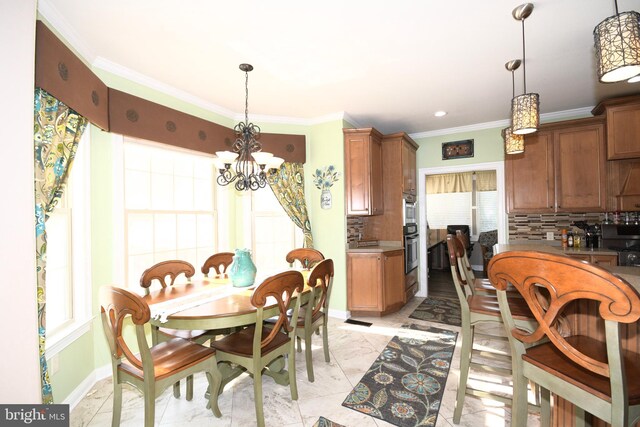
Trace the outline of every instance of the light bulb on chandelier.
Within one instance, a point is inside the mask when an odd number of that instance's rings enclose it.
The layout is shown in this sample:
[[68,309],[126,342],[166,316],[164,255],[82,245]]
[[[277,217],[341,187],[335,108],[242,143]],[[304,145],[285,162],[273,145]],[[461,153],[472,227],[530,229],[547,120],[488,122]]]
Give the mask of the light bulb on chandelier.
[[240,64],[239,69],[245,72],[245,121],[237,124],[234,128],[236,139],[232,147],[233,151],[218,151],[214,161],[219,171],[217,182],[221,187],[233,183],[236,190],[240,191],[257,190],[276,180],[276,171],[284,161],[282,158],[276,157],[271,153],[262,151],[262,146],[259,141],[261,128],[248,121],[248,73],[254,69],[250,64]]

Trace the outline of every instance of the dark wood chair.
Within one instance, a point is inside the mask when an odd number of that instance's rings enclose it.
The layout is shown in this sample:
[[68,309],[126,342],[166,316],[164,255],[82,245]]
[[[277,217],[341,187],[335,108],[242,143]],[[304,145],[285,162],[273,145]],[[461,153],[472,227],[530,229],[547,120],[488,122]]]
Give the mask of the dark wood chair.
[[208,258],[205,262],[201,268],[201,272],[207,277],[213,267],[217,276],[224,277],[228,276],[227,270],[233,261],[234,253],[230,252],[221,252],[213,255]]
[[[170,260],[158,263],[150,267],[143,272],[140,281],[140,285],[144,290],[147,296],[150,292],[150,288],[155,280],[159,283],[163,289],[173,285],[178,277],[183,274],[188,282],[195,273],[195,268],[190,263],[180,260]],[[161,342],[177,337],[196,342],[202,344],[216,336],[213,331],[199,330],[180,330],[153,326],[151,330],[152,342],[155,345]],[[193,396],[193,377],[187,377],[187,384],[186,399],[191,400]],[[174,395],[176,398],[180,396],[179,382],[174,385]]]
[[296,332],[298,347],[298,351],[301,351],[301,340],[304,339],[305,343],[305,358],[308,378],[310,382],[314,382],[314,378],[312,358],[311,338],[314,332],[318,332],[322,327],[322,334],[325,362],[330,363],[330,357],[328,343],[328,332],[327,328],[329,304],[334,273],[334,269],[333,260],[327,259],[319,262],[312,270],[309,276],[308,283],[312,290],[312,295],[309,302],[302,307],[299,314]]
[[[286,356],[288,372],[288,380],[293,401],[298,399],[296,380],[295,353],[295,337],[301,298],[295,296],[304,290],[304,278],[299,271],[287,271],[268,278],[261,283],[255,290],[251,298],[251,303],[257,308],[255,325],[251,325],[245,329],[222,338],[212,343],[217,351],[217,357],[220,362],[228,362],[242,367],[253,377],[256,415],[258,426],[264,427],[264,419],[262,391],[262,377],[263,371],[269,364],[268,373],[274,375],[284,375],[284,356]],[[267,303],[267,299],[277,302],[279,313],[276,322],[266,327],[264,323],[264,308]],[[290,318],[286,315],[290,305],[295,305]],[[280,368],[277,373],[272,370]]]
[[[487,349],[479,353],[473,350],[473,343],[475,337],[506,342],[507,338],[503,335],[481,334],[475,332],[475,327],[479,325],[495,324],[502,325],[502,319],[496,294],[481,294],[473,293],[464,275],[459,258],[464,257],[464,248],[459,239],[449,234],[446,239],[449,252],[452,276],[461,307],[461,323],[462,343],[460,355],[460,373],[453,419],[454,423],[459,424],[466,394],[472,395],[483,398],[488,398],[510,404],[511,400],[501,395],[473,388],[468,386],[469,367],[489,373],[500,374],[506,377],[511,375],[511,371],[500,366],[511,363],[509,355]],[[522,298],[509,299],[516,323],[523,329],[533,330],[536,324],[533,315]],[[477,357],[481,357],[481,361],[476,363]]]
[[[529,251],[513,251],[495,255],[489,263],[489,277],[497,289],[501,310],[509,336],[513,353],[513,368],[514,398],[512,412],[512,426],[525,426],[527,419],[526,394],[526,380],[534,381],[542,388],[542,426],[548,426],[550,421],[549,397],[551,392],[575,404],[577,425],[584,424],[586,411],[616,427],[630,426],[640,419],[640,354],[622,348],[621,324],[636,322],[640,319],[640,294],[628,282],[596,265],[573,259],[563,255]],[[604,334],[600,337],[577,334],[560,330],[558,319],[572,303],[582,300],[596,305],[591,333],[595,333],[604,324]],[[530,331],[522,331],[514,321],[515,312],[507,302],[505,288],[510,283],[519,291],[538,322],[536,328]]]
[[319,251],[311,248],[298,248],[290,251],[286,256],[286,261],[289,263],[291,267],[294,267],[296,260],[304,270],[309,270],[316,264],[321,261],[325,259],[323,254]]
[[[216,417],[221,416],[217,401],[222,378],[217,366],[215,350],[180,338],[174,338],[151,347],[147,343],[144,327],[151,317],[148,305],[138,294],[113,286],[102,286],[100,290],[101,315],[104,331],[110,348],[114,391],[113,400],[112,427],[120,426],[122,403],[122,384],[127,383],[135,387],[144,394],[144,427],[153,427],[155,416],[155,399],[169,386],[197,372],[205,372],[209,383],[208,405]],[[124,318],[130,318],[135,327],[135,336],[139,354],[135,354],[128,344],[123,333]]]

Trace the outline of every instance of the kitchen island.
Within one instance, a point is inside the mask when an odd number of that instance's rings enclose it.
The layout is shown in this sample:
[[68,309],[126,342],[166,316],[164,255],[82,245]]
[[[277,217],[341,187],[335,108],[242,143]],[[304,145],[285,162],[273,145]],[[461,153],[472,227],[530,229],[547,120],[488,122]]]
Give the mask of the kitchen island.
[[[598,307],[597,302],[581,300],[568,305],[565,312],[572,334],[587,335],[604,341],[605,334],[603,323],[597,314]],[[576,255],[598,255],[609,256],[617,253],[606,249],[566,248],[544,244],[519,244],[495,244],[494,249],[494,254],[516,251],[534,251],[547,253],[562,254],[572,257]],[[574,408],[571,403],[554,395],[551,425],[555,427],[562,427],[574,425]],[[622,344],[623,348],[640,353],[640,322],[629,324],[621,324],[621,330]],[[624,279],[640,293],[640,267],[630,267],[606,265],[599,265],[603,268]],[[601,420],[594,419],[592,425],[602,427],[610,425]]]

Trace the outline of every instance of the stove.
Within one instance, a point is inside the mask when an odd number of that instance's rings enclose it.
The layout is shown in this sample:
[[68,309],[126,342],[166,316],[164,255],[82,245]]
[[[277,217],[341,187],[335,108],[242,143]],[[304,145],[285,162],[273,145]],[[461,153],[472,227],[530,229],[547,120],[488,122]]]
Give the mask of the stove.
[[608,249],[617,251],[619,253],[618,258],[618,265],[623,266],[635,266],[640,267],[640,225],[606,224],[602,224],[602,246]]

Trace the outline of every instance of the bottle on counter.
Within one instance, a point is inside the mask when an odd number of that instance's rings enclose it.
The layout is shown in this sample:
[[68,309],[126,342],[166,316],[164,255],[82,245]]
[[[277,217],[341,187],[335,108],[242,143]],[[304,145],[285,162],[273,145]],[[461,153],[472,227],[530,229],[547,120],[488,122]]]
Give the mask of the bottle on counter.
[[567,235],[567,247],[571,248],[574,247],[574,237],[573,232],[569,231]]
[[562,246],[563,248],[567,248],[568,244],[568,236],[567,231],[566,229],[562,229],[561,236]]
[[580,248],[581,246],[582,237],[581,237],[580,233],[576,233],[573,237],[573,247],[576,248]]

